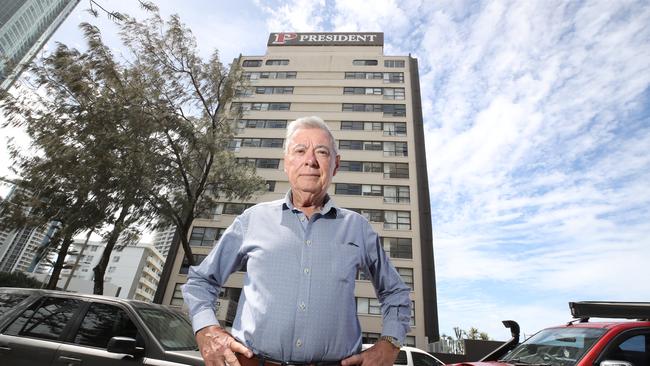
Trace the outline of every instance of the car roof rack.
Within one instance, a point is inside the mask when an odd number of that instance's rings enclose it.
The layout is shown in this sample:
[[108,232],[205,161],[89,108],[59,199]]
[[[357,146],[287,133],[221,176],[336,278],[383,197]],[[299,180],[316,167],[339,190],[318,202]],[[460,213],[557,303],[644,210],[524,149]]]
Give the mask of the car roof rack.
[[581,322],[593,317],[604,318],[618,318],[627,319],[650,320],[650,302],[624,302],[602,301],[582,301],[578,302],[569,302],[569,306],[573,317],[581,319]]

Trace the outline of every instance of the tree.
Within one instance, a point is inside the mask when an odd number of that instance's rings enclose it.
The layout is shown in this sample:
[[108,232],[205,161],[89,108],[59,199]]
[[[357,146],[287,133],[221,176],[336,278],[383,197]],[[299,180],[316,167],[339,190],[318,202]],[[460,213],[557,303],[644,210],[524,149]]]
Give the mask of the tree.
[[32,288],[39,288],[43,287],[43,283],[21,272],[0,272],[0,287],[9,287]]
[[238,115],[225,109],[241,81],[241,72],[223,66],[216,51],[206,63],[200,59],[191,31],[174,15],[165,23],[155,11],[149,20],[141,22],[122,14],[119,26],[122,41],[131,54],[127,59],[117,60],[102,41],[99,29],[89,24],[80,25],[88,43],[88,52],[82,52],[60,44],[52,54],[36,63],[32,69],[34,80],[29,93],[2,96],[1,106],[9,117],[9,125],[16,127],[25,126],[36,154],[24,157],[19,150],[12,150],[13,161],[23,178],[22,187],[34,194],[29,206],[33,207],[40,223],[56,220],[62,223],[52,242],[58,253],[48,288],[55,286],[71,241],[82,231],[104,227],[107,245],[99,264],[93,269],[95,276],[95,293],[103,293],[103,278],[110,255],[121,233],[135,224],[150,224],[154,214],[163,217],[157,224],[175,223],[189,264],[194,264],[187,236],[195,217],[207,213],[219,198],[246,200],[264,186],[251,167],[238,163],[228,147],[233,135],[233,121]]
[[199,55],[193,35],[177,16],[173,16],[165,23],[157,13],[145,22],[139,22],[129,17],[121,26],[122,39],[134,56],[133,65],[138,68],[147,90],[145,103],[155,124],[159,126],[161,147],[153,160],[158,163],[156,189],[151,192],[150,203],[163,219],[159,225],[175,224],[187,261],[192,266],[194,262],[188,238],[191,226],[195,218],[209,213],[217,201],[224,198],[246,200],[263,188],[263,181],[254,174],[254,168],[238,163],[228,147],[233,137],[234,120],[239,117],[239,110],[226,109],[242,82],[241,73],[236,63],[230,70],[220,62],[218,52],[214,51],[208,61],[203,61]]

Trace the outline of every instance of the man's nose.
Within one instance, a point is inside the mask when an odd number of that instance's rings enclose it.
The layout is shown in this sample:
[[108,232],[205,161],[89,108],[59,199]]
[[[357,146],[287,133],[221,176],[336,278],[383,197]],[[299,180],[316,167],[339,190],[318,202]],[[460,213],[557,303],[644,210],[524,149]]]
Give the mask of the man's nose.
[[308,150],[308,151],[305,157],[305,165],[312,167],[318,167],[318,162],[316,158],[316,155],[314,150]]

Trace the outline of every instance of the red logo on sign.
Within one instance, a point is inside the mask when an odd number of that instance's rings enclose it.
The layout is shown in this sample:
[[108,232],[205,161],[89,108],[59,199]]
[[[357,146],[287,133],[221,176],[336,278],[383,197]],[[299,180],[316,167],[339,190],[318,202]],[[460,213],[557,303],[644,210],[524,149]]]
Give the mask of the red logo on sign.
[[275,40],[271,43],[274,44],[285,44],[287,40],[288,41],[294,40],[298,37],[296,33],[276,33],[275,35],[274,33]]

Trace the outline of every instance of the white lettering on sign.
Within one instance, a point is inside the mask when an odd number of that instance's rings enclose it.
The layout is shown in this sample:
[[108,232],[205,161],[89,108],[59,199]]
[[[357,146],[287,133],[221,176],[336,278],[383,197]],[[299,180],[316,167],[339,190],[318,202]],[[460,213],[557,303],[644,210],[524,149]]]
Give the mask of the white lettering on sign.
[[334,45],[356,44],[363,45],[383,45],[383,33],[349,33],[345,34],[335,33],[272,33],[268,45],[325,45],[330,43]]

